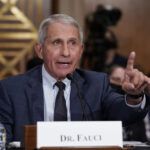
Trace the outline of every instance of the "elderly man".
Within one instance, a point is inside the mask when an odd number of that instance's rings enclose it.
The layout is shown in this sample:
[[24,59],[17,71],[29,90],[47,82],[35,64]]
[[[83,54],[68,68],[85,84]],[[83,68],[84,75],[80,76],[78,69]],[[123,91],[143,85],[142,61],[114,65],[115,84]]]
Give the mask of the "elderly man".
[[126,93],[126,96],[115,93],[111,89],[106,74],[77,69],[83,50],[83,33],[77,22],[72,17],[62,14],[55,14],[44,20],[39,29],[39,41],[35,47],[36,54],[44,61],[43,65],[35,68],[22,75],[8,78],[0,82],[0,122],[4,124],[7,134],[7,142],[14,141],[21,141],[23,134],[23,126],[29,124],[36,124],[37,121],[66,121],[99,120],[122,120],[124,125],[127,125],[144,117],[147,111],[148,104],[148,100],[143,92],[145,88],[149,85],[149,79],[144,75],[133,67],[135,57],[135,53],[133,52],[129,55],[128,62],[125,72],[125,79],[122,84],[122,87]]

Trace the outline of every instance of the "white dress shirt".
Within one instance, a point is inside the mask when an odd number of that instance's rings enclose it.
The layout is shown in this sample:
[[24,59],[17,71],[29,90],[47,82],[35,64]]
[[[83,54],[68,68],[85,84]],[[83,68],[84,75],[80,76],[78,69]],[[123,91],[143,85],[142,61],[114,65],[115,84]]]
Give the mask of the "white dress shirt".
[[[44,121],[53,121],[54,115],[54,113],[55,101],[58,90],[58,87],[54,84],[58,81],[50,75],[46,70],[43,64],[42,69],[42,76],[43,84],[44,100]],[[67,79],[62,80],[62,81],[66,86],[64,92],[64,96],[66,101],[67,113],[67,118],[69,122],[71,120],[70,113],[70,100],[71,82],[70,80],[66,78]]]

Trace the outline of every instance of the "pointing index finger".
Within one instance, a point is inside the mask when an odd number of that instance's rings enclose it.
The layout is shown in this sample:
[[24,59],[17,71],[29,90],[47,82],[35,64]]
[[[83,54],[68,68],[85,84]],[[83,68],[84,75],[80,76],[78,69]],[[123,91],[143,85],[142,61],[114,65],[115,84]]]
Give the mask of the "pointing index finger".
[[132,51],[129,55],[127,62],[126,70],[127,69],[128,70],[132,70],[134,68],[135,56],[136,55],[134,51]]

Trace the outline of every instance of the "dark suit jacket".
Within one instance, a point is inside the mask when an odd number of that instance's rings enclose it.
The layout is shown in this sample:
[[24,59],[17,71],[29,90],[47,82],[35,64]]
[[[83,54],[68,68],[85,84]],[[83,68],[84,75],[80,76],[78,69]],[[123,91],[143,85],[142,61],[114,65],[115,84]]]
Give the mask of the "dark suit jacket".
[[[25,125],[34,124],[38,121],[44,121],[44,105],[42,83],[42,68],[43,67],[39,66],[22,75],[17,76],[8,78],[0,82],[0,120],[4,125],[6,129],[7,133],[7,142],[14,141],[21,141],[23,134],[23,126]],[[82,96],[83,96],[85,108],[86,117],[90,120],[122,120],[124,124],[128,124],[134,122],[132,121],[138,120],[144,117],[146,110],[142,110],[139,108],[134,108],[128,107],[125,103],[124,96],[117,94],[110,89],[108,81],[106,74],[98,73],[90,71],[76,70],[73,75],[73,76],[77,81],[78,86]],[[71,121],[83,120],[82,115],[83,112],[78,94],[77,87],[73,81],[71,84],[70,106],[71,116]]]

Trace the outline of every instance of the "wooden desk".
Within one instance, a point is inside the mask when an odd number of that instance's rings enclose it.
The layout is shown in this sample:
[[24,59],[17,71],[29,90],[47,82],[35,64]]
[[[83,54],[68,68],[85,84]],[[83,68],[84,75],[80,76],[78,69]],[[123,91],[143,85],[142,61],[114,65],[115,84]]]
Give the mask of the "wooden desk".
[[94,147],[90,148],[69,148],[71,147],[67,148],[69,147],[61,148],[63,147],[59,148],[55,148],[57,147],[53,148],[52,147],[50,148],[40,148],[40,150],[128,150],[126,149],[121,149],[120,147],[110,146],[112,147],[107,147],[93,148]]

